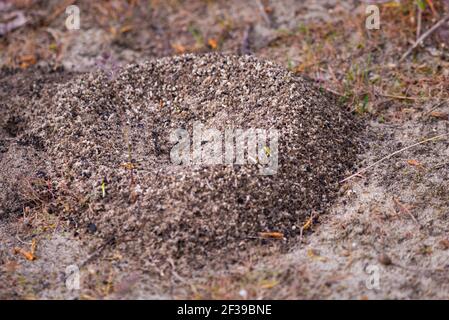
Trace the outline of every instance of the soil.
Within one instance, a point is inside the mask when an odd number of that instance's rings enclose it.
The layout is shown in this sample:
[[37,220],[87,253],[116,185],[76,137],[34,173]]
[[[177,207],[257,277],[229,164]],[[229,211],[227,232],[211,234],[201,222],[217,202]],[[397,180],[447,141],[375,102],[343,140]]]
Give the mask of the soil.
[[[346,298],[351,299],[449,299],[448,163],[449,147],[447,136],[414,147],[383,161],[362,174],[340,184],[341,179],[404,147],[448,132],[448,100],[447,26],[443,27],[399,67],[395,64],[416,34],[402,31],[414,21],[406,9],[382,9],[382,30],[367,34],[359,27],[364,23],[363,6],[356,1],[261,1],[265,15],[256,2],[246,5],[239,1],[190,1],[185,5],[151,2],[151,11],[116,0],[103,5],[81,0],[82,31],[65,31],[64,17],[57,1],[33,1],[19,6],[29,21],[0,39],[0,147],[0,297],[8,299],[131,299],[135,298],[240,299]],[[296,158],[281,159],[278,176],[258,176],[253,166],[176,169],[169,165],[169,148],[162,143],[170,129],[184,123],[189,132],[189,121],[197,118],[221,128],[226,126],[224,111],[234,125],[246,127],[282,124],[289,143],[280,146],[280,157],[291,154]],[[299,127],[291,120],[294,113],[312,129],[329,122],[328,131],[298,130],[304,139],[295,139],[291,132]],[[274,116],[264,103],[254,109],[258,100],[271,101],[273,97],[283,97],[288,107]],[[80,269],[81,288],[73,291],[66,286],[68,266]],[[323,184],[315,179],[319,162],[310,162],[312,171],[281,170],[301,166],[310,155],[321,162]],[[218,80],[201,89],[205,77],[191,72],[195,66]],[[278,231],[282,238],[260,239],[260,231]],[[230,76],[240,69],[239,77],[227,79],[232,87],[224,86],[219,70]],[[424,16],[423,30],[437,20],[428,9]],[[168,88],[181,84],[173,93],[151,84],[155,77]],[[267,82],[279,86],[269,96],[262,93]],[[308,187],[298,191],[291,179],[302,179]],[[243,81],[253,91],[234,94]],[[194,56],[155,58],[194,51]],[[242,233],[230,226],[247,220]],[[201,99],[218,102],[195,109]],[[299,208],[294,214],[278,214],[292,207]],[[223,51],[225,55],[202,55],[211,51]],[[227,186],[239,180],[237,192]],[[232,97],[250,97],[247,101],[233,101]],[[302,150],[305,141],[312,142],[311,149]],[[223,240],[211,242],[204,234]],[[234,56],[250,53],[259,58]],[[298,86],[290,93],[287,83]],[[241,106],[244,113],[236,112],[235,105]],[[284,69],[301,73],[295,76]],[[250,193],[255,199],[241,197]],[[248,188],[253,184],[263,188]]]

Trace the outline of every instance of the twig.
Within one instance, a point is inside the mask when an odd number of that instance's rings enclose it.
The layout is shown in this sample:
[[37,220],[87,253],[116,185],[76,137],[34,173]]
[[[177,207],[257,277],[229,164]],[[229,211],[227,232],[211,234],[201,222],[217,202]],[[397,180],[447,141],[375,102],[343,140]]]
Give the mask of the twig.
[[434,111],[439,108],[445,105],[448,101],[442,101],[438,103],[428,111],[422,114],[421,118],[425,117],[429,115]]
[[322,88],[325,90],[331,93],[340,97],[345,97],[345,95],[334,90],[330,88]]
[[410,212],[410,210],[397,199],[394,197],[393,196],[393,201],[402,213],[405,213],[410,216],[415,223],[419,226],[420,226],[419,222],[418,221],[414,215]]
[[187,281],[181,276],[177,273],[175,265],[172,258],[167,259],[167,260],[171,266],[172,267],[172,271],[171,271],[174,277],[177,279],[182,283],[187,283],[188,285],[188,281]]
[[65,11],[68,6],[72,5],[77,1],[75,0],[66,0],[66,1],[61,4],[63,5],[56,6],[56,7],[53,11],[53,13],[44,21],[45,25],[50,25],[52,22],[54,20],[62,13]]
[[117,239],[113,236],[111,236],[102,243],[88,258],[81,263],[80,267],[83,267],[89,263],[99,255],[100,255],[107,246],[114,243],[118,243]]
[[365,168],[346,178],[340,181],[340,183],[342,183],[351,179],[354,177],[359,175],[363,173],[382,162],[394,156],[395,155],[412,148],[419,145],[432,141],[448,136],[449,136],[449,133],[448,133],[440,135],[429,138],[422,141],[396,151],[384,157]]
[[390,265],[398,267],[405,270],[417,273],[424,272],[447,272],[447,270],[443,267],[433,269],[429,268],[414,268],[408,267],[398,263],[394,262]]
[[439,169],[447,165],[449,165],[449,161],[447,162],[441,163],[430,169],[436,170],[434,169]]
[[415,42],[403,55],[399,61],[399,63],[400,63],[408,57],[416,47],[426,39],[435,31],[442,26],[445,22],[449,20],[449,15],[447,15],[441,19],[426,32],[418,38]]
[[417,25],[416,36],[416,40],[417,42],[421,34],[422,22],[422,11],[421,6],[417,3],[416,5],[418,9],[417,14]]
[[271,27],[271,21],[265,10],[265,8],[261,1],[262,0],[257,0],[256,2],[259,8],[261,14],[268,26]]
[[313,224],[314,219],[317,217],[317,213],[313,212],[312,212],[309,218],[304,224],[301,228],[300,231],[300,237],[299,244],[301,244],[303,239],[303,235],[304,231],[310,228]]
[[250,41],[249,37],[252,29],[252,25],[250,23],[245,29],[243,36],[241,48],[241,54],[243,55],[247,55],[251,54]]
[[413,97],[401,96],[386,94],[382,93],[378,93],[380,96],[388,98],[403,100],[411,100],[413,101],[426,99],[427,98]]
[[16,234],[16,239],[23,244],[27,245],[31,245],[31,242],[26,242],[20,239],[21,238],[17,235],[19,234]]

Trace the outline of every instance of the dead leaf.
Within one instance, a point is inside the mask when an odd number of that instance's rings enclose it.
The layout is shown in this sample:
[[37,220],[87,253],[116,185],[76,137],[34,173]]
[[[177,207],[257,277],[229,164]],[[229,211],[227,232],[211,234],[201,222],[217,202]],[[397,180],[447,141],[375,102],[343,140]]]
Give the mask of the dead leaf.
[[284,238],[284,234],[283,233],[275,232],[260,232],[259,235],[261,238],[268,239],[282,239]]
[[439,241],[439,247],[444,250],[448,250],[449,248],[449,239],[443,239]]
[[260,285],[262,289],[270,289],[278,285],[279,283],[279,281],[275,280],[263,280]]
[[407,160],[407,163],[412,166],[421,167],[422,165],[419,161],[415,160]]
[[208,45],[212,48],[210,49],[214,49],[215,50],[218,46],[217,40],[212,38],[208,40]]
[[120,30],[120,33],[126,33],[133,30],[133,26],[131,25],[127,25],[123,26]]
[[33,55],[25,55],[19,58],[20,63],[20,67],[23,69],[25,69],[32,65],[36,64],[37,62],[37,60],[35,56]]
[[308,249],[307,252],[307,256],[312,259],[320,261],[327,261],[327,258],[320,256],[319,252],[313,249]]
[[177,54],[182,54],[186,52],[186,50],[185,46],[182,45],[177,43],[175,43],[171,45],[173,49],[174,49]]
[[14,253],[16,254],[20,254],[26,258],[26,259],[30,261],[34,261],[35,260],[35,256],[32,253],[25,250],[21,248],[16,248],[18,247],[14,248]]
[[430,113],[430,116],[441,120],[449,120],[449,114],[444,112],[443,112],[434,111]]
[[29,251],[23,249],[18,247],[14,248],[14,254],[20,254],[25,257],[28,261],[34,261],[36,258],[35,254],[37,246],[37,244],[36,239],[33,239],[31,243],[31,250]]
[[131,170],[135,168],[134,164],[132,163],[126,162],[128,163],[125,163],[121,164],[122,167],[128,170]]
[[117,28],[113,26],[112,25],[109,29],[109,31],[114,37],[116,36],[118,32],[117,33]]

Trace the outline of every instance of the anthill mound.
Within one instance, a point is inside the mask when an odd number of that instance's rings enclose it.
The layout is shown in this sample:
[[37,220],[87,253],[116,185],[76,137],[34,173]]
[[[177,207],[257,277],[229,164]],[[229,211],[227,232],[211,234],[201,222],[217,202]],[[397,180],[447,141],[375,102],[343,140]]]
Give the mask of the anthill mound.
[[32,186],[37,179],[43,179],[43,174],[41,160],[46,158],[43,142],[39,136],[33,135],[33,130],[42,123],[41,119],[46,116],[42,107],[51,100],[57,89],[57,83],[61,84],[69,80],[73,75],[59,68],[41,67],[31,67],[25,70],[13,70],[6,68],[0,68],[0,222],[7,218],[15,218],[23,213],[24,208],[29,207],[41,202],[40,199],[35,198],[35,194]]
[[[129,257],[134,256],[149,265],[159,265],[169,261],[184,261],[197,268],[212,260],[226,256],[230,262],[235,254],[244,252],[249,243],[260,237],[260,232],[277,232],[288,238],[297,234],[304,221],[314,212],[323,212],[335,196],[339,179],[353,166],[358,150],[356,135],[360,128],[352,115],[340,107],[331,97],[301,78],[272,63],[248,56],[244,57],[208,54],[176,56],[128,66],[115,75],[99,73],[81,76],[61,86],[52,103],[44,109],[46,119],[34,130],[45,144],[48,168],[57,196],[57,211],[68,215],[75,225],[114,243]],[[278,130],[278,167],[271,175],[261,174],[261,164],[257,158],[246,164],[176,165],[170,155],[175,143],[169,136],[177,129],[184,129],[191,135],[195,122],[223,133],[229,128]],[[268,144],[261,147],[268,159],[274,155]]]

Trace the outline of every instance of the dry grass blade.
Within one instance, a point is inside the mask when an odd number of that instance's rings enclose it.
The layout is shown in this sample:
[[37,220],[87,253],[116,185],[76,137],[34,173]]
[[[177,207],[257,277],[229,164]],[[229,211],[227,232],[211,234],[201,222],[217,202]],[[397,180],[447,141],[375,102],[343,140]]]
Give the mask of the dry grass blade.
[[271,21],[268,15],[267,15],[265,7],[261,1],[262,0],[257,0],[256,2],[260,11],[261,15],[265,21],[268,26],[271,27]]
[[422,144],[440,139],[449,136],[449,133],[440,135],[430,138],[426,139],[422,141],[409,146],[396,151],[386,156],[375,162],[369,166],[344,179],[339,182],[342,183],[351,179],[359,175],[376,166],[382,162],[402,152]]
[[410,216],[415,223],[419,226],[420,225],[418,221],[415,216],[411,213],[409,209],[397,199],[394,197],[393,196],[393,201],[398,208],[399,210],[402,214],[406,214]]
[[417,26],[416,37],[416,41],[418,41],[421,34],[422,24],[422,14],[423,12],[421,6],[417,4]]
[[399,63],[400,63],[406,59],[413,51],[416,47],[426,39],[435,31],[439,28],[445,23],[449,20],[449,15],[447,15],[441,19],[426,32],[416,40],[414,44],[405,52],[399,61]]

